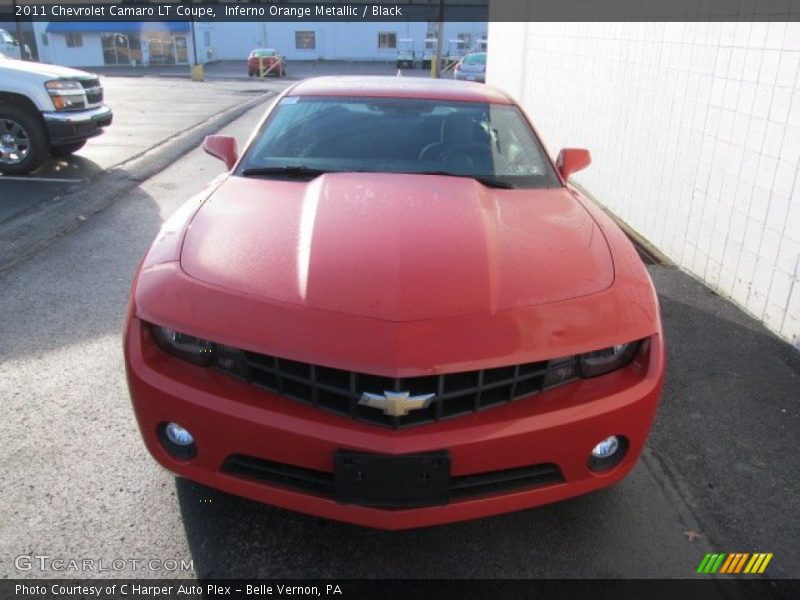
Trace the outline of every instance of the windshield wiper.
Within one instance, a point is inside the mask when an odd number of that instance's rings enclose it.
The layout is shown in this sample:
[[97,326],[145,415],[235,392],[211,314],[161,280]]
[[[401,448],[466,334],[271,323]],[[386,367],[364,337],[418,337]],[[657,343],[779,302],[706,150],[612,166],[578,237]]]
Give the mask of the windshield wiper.
[[432,175],[451,176],[455,177],[472,178],[486,186],[489,187],[504,189],[515,189],[514,185],[506,181],[489,176],[485,176],[444,171],[409,171],[408,174]]
[[258,176],[279,176],[288,178],[309,179],[315,178],[330,171],[322,169],[311,168],[304,165],[297,165],[293,166],[287,165],[286,166],[246,168],[240,174],[245,177]]

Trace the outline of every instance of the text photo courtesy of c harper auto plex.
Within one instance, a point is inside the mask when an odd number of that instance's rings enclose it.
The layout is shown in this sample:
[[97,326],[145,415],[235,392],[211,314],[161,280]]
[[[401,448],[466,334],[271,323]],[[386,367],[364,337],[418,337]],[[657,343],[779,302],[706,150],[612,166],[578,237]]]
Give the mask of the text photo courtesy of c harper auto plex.
[[795,599],[800,595],[800,7],[796,0],[619,1],[615,0],[132,1],[0,0],[0,402],[6,414],[0,421],[0,598],[12,600],[206,600],[265,597],[406,598],[692,598],[728,600]]

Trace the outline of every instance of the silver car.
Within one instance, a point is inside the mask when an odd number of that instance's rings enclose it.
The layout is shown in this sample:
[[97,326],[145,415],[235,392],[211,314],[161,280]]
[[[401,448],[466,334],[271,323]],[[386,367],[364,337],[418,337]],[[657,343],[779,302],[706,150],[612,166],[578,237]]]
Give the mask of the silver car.
[[485,82],[486,59],[487,55],[485,52],[467,54],[454,68],[454,78],[458,80],[464,80],[481,82]]

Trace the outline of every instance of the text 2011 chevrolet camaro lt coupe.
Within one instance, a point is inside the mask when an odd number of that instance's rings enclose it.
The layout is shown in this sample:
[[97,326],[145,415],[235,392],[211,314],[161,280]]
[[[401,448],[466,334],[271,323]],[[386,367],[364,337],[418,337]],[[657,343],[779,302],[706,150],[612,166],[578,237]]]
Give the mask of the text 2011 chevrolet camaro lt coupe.
[[566,183],[570,173],[589,165],[586,150],[565,149],[553,164],[523,112],[502,91],[479,84],[421,79],[332,77],[304,80],[285,91],[274,103],[239,157],[234,139],[212,135],[205,142],[206,151],[224,160],[229,170],[166,222],[134,278],[125,334],[126,369],[134,408],[145,443],[158,462],[180,476],[235,494],[293,510],[379,528],[400,529],[474,518],[536,506],[596,490],[620,481],[634,465],[646,441],[664,382],[664,345],[657,300],[651,280],[631,243],[604,213]]

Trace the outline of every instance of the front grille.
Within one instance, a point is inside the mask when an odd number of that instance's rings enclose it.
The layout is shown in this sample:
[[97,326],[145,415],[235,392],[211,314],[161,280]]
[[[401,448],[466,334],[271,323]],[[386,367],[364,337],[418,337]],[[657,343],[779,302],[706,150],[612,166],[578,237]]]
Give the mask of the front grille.
[[[237,477],[329,498],[334,498],[334,474],[265,460],[243,455],[231,455],[226,460],[221,469],[223,473]],[[547,463],[483,473],[451,477],[450,482],[450,496],[452,500],[484,495],[493,495],[564,482],[564,477],[558,466],[551,463]]]
[[102,103],[103,99],[103,89],[99,80],[98,79],[83,80],[79,80],[87,96],[87,102],[89,105]]
[[[426,424],[468,414],[530,396],[547,389],[548,375],[556,366],[561,370],[575,358],[528,363],[496,368],[440,375],[400,378],[392,378],[343,370],[249,352],[242,352],[217,344],[215,354],[215,367],[278,395],[357,420],[395,428]],[[407,392],[412,396],[436,394],[430,406],[412,411],[402,416],[391,416],[378,409],[358,404],[362,394],[367,392],[381,395],[384,391]],[[559,384],[574,380],[560,381]]]

